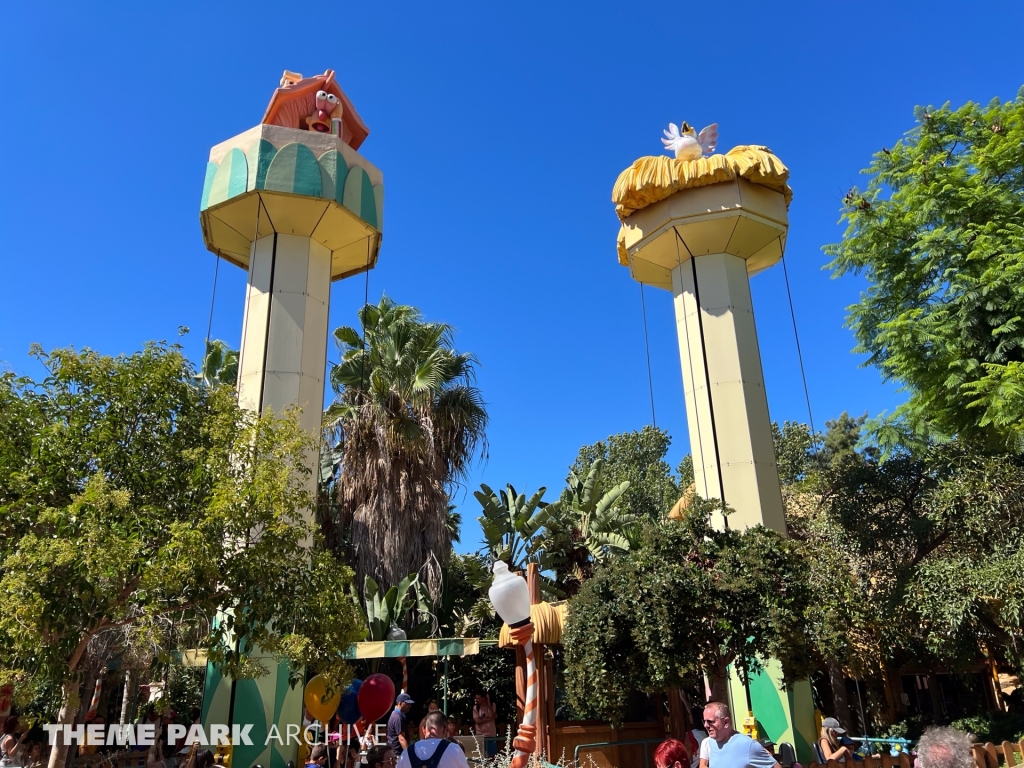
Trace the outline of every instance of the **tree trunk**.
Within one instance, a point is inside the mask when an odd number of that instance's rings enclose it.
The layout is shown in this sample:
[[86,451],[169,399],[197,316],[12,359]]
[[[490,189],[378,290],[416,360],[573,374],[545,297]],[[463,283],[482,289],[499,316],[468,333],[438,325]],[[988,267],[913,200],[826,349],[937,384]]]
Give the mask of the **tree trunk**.
[[845,728],[850,728],[853,724],[847,694],[846,681],[841,667],[835,660],[828,660],[827,665],[827,670],[832,691],[834,708],[834,715]]
[[669,720],[668,732],[671,737],[682,740],[686,733],[690,728],[689,722],[690,718],[689,714],[682,698],[680,690],[676,688],[669,688],[666,693],[669,715],[668,722]]
[[[62,705],[58,715],[58,725],[69,725],[73,723],[80,700],[80,682],[71,679],[64,682],[62,690]],[[64,768],[67,760],[68,746],[65,742],[62,732],[57,732],[49,757],[48,768]]]
[[125,678],[119,723],[123,726],[127,724],[131,719],[129,709],[131,702],[131,691],[133,683],[133,670],[127,669],[125,673]]
[[723,659],[719,659],[707,672],[711,682],[711,697],[708,701],[729,704],[728,685],[728,666]]
[[928,672],[928,684],[932,707],[932,715],[936,724],[943,724],[947,721],[940,684],[936,673]]

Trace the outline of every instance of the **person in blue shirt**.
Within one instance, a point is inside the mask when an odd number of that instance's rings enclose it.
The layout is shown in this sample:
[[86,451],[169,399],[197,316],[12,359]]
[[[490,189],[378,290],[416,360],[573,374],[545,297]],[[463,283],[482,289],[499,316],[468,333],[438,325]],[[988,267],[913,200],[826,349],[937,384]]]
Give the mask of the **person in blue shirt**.
[[703,721],[709,737],[705,742],[707,747],[709,768],[781,768],[775,758],[759,743],[750,737],[734,730],[728,706],[723,703],[711,702],[704,708]]
[[309,759],[304,768],[323,768],[328,759],[328,748],[326,744],[315,744],[312,748]]
[[408,746],[406,731],[408,727],[408,713],[412,708],[414,701],[407,693],[401,692],[396,699],[395,707],[389,718],[387,725],[386,741],[396,757],[400,757],[402,753]]

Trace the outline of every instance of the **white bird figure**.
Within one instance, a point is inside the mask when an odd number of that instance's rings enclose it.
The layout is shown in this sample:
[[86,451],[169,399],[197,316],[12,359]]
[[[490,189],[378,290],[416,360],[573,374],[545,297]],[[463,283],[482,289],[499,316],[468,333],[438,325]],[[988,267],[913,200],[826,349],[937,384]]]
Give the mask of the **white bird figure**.
[[674,151],[676,159],[683,160],[695,160],[701,158],[705,154],[709,155],[713,153],[716,147],[718,138],[718,127],[717,123],[709,125],[699,132],[699,136],[684,120],[681,129],[673,123],[669,123],[669,129],[663,132],[665,136],[662,141],[666,149]]

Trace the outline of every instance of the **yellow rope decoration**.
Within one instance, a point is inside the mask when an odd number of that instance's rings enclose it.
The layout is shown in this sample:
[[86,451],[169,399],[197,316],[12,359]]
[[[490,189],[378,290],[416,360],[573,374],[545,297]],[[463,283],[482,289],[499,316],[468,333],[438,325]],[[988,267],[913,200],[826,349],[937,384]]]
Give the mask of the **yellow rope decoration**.
[[[567,615],[568,604],[562,601],[554,603],[543,602],[531,606],[531,620],[534,625],[535,631],[532,641],[539,644],[560,644],[564,622]],[[498,646],[502,648],[512,647],[515,643],[507,624],[503,624],[499,634]]]

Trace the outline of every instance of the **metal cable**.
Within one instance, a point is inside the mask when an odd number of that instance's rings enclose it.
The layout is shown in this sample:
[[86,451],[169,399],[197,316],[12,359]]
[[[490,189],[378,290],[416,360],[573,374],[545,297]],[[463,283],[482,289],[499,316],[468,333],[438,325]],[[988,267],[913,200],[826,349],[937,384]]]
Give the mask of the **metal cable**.
[[648,334],[646,310],[644,292],[644,283],[640,280],[640,294],[641,298],[645,345],[650,398],[652,415],[652,425],[656,428],[656,420],[651,363]]
[[[708,365],[699,292],[699,288],[695,258],[678,232],[677,228],[673,225],[673,230],[690,257],[694,287],[694,294],[697,310],[697,316],[704,370],[712,432],[712,437],[720,489],[720,498],[724,509],[726,502],[720,452],[717,437],[717,429],[711,388],[710,373]],[[726,529],[728,527],[728,518],[723,515]]]

